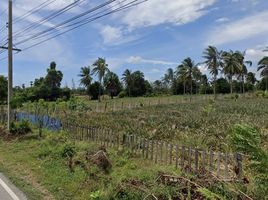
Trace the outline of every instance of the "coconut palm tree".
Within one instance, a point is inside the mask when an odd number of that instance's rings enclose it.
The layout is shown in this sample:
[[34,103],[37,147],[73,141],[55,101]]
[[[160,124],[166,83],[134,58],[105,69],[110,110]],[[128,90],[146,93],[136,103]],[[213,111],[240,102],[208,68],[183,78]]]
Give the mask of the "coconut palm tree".
[[169,89],[174,81],[174,72],[172,68],[168,68],[170,69],[167,69],[167,71],[162,80],[167,87],[168,87]]
[[80,80],[80,85],[82,85],[86,88],[88,88],[90,86],[92,79],[91,74],[91,70],[89,66],[87,67],[81,67],[80,74],[77,75],[82,78]]
[[258,69],[256,70],[260,71],[261,69],[261,75],[260,73],[261,77],[263,77],[265,79],[266,83],[266,91],[268,91],[268,58],[267,56],[263,58],[259,61],[258,65]]
[[[192,59],[188,57],[189,58],[184,59],[182,63],[182,64],[186,71],[185,70],[186,75],[185,73],[187,79],[189,80],[190,84],[190,93],[192,97],[193,91],[193,70],[196,66],[197,67]],[[191,98],[190,99],[191,101]]]
[[230,89],[231,95],[233,92],[233,77],[239,74],[242,70],[242,65],[240,64],[239,55],[231,50],[228,52],[224,52],[222,53],[223,67],[223,71],[226,76],[227,76],[230,82]]
[[99,102],[101,101],[100,96],[101,98],[101,92],[102,80],[106,72],[109,72],[108,65],[107,63],[106,65],[106,60],[103,58],[98,58],[93,64],[94,69],[93,67],[92,72],[92,73],[98,76],[100,85],[99,90],[99,94],[98,98]]
[[247,67],[247,65],[252,66],[252,61],[245,61],[245,56],[246,52],[244,51],[245,52],[236,51],[235,53],[237,57],[237,58],[239,61],[241,66],[240,71],[238,74],[238,78],[241,79],[242,85],[242,93],[245,94],[245,76],[246,76],[248,72]]
[[222,68],[221,53],[223,52],[219,52],[216,47],[212,46],[208,46],[203,53],[203,57],[205,60],[204,64],[205,64],[208,69],[213,76],[213,85],[214,99],[216,99],[216,89],[217,77],[219,73],[221,66]]
[[193,77],[196,83],[196,95],[198,92],[198,90],[200,87],[202,77],[202,73],[198,67],[196,65],[193,69]]
[[175,73],[176,73],[177,78],[182,80],[183,81],[184,93],[183,91],[184,96],[186,92],[186,87],[187,77],[188,79],[187,74],[187,68],[181,64],[181,65],[178,66]]
[[124,83],[128,89],[128,96],[131,96],[131,87],[133,80],[132,74],[131,70],[127,69],[126,69],[122,75],[122,79]]

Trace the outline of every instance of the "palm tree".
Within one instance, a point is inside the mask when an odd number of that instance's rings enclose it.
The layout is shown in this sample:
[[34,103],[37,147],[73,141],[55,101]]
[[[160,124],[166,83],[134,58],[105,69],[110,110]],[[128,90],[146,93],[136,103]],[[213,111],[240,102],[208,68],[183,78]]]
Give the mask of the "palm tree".
[[86,88],[88,88],[90,86],[92,79],[91,74],[91,70],[89,66],[87,67],[81,67],[80,74],[77,76],[81,77],[80,81],[80,85],[82,85]]
[[252,72],[248,72],[246,76],[246,82],[251,84],[254,85],[255,85],[255,84],[257,80],[254,73]]
[[263,58],[259,61],[258,65],[258,69],[256,70],[260,71],[261,69],[261,75],[260,73],[261,77],[263,77],[265,79],[266,83],[266,91],[268,91],[268,58],[267,56]]
[[181,65],[178,66],[176,70],[176,74],[177,78],[181,79],[183,81],[184,93],[183,91],[184,96],[186,92],[186,88],[187,74],[187,68],[181,64]]
[[131,96],[131,86],[133,81],[132,78],[132,74],[131,70],[127,69],[126,69],[122,75],[122,79],[124,83],[128,89],[128,95]]
[[206,59],[204,63],[205,63],[208,69],[213,76],[213,85],[214,99],[216,99],[216,89],[217,77],[219,73],[220,69],[221,65],[222,67],[221,57],[221,53],[223,52],[219,52],[216,47],[210,46],[208,46],[203,53],[203,58],[205,58]]
[[[189,58],[184,59],[182,63],[182,64],[186,71],[185,70],[186,74],[185,74],[187,78],[190,82],[190,93],[192,97],[193,91],[193,70],[196,66],[197,67],[192,59],[188,57]],[[191,101],[191,98],[190,99]]]
[[168,87],[169,89],[174,81],[174,72],[172,68],[168,68],[170,69],[167,69],[167,71],[162,80],[167,87]]
[[112,72],[108,72],[104,77],[104,85],[106,89],[107,90],[108,90],[112,99],[113,99],[113,98],[118,92],[119,91],[121,90],[121,84],[117,75],[118,74],[116,74]]
[[200,70],[196,65],[193,69],[193,78],[195,79],[196,85],[196,95],[198,92],[198,88],[199,90],[201,80],[202,78],[202,74]]
[[103,58],[98,58],[93,64],[94,69],[93,67],[92,72],[92,73],[96,75],[98,75],[100,85],[99,90],[99,94],[98,98],[99,102],[101,101],[100,96],[101,98],[101,92],[102,80],[106,72],[109,72],[108,65],[107,63],[106,65],[106,60]]
[[240,71],[238,75],[238,78],[240,78],[242,82],[242,93],[245,94],[245,76],[246,76],[248,72],[247,67],[247,65],[252,66],[252,61],[245,61],[245,53],[247,52],[243,52],[237,51],[235,53],[237,57],[237,58],[239,61],[241,66]]
[[229,78],[230,84],[230,89],[231,95],[233,92],[233,84],[232,86],[233,80],[233,76],[238,75],[242,70],[242,65],[240,63],[238,54],[234,52],[232,50],[228,52],[224,52],[222,53],[223,67],[223,71],[225,75]]

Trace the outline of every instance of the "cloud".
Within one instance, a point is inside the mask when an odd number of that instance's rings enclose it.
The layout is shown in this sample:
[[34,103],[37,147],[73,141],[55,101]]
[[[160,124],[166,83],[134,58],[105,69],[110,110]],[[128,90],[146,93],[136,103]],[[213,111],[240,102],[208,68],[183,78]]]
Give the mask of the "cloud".
[[101,36],[103,37],[104,43],[112,43],[117,41],[122,38],[123,34],[121,30],[121,28],[114,27],[107,25],[105,26],[103,26],[100,31]]
[[259,35],[266,34],[268,33],[268,20],[263,20],[268,18],[268,11],[264,11],[257,14],[246,17],[233,22],[218,26],[211,31],[208,36],[207,43],[208,44],[218,45],[239,41],[251,38]]
[[257,63],[257,62],[263,58],[263,57],[268,56],[268,52],[263,50],[266,48],[264,47],[266,46],[260,46],[262,47],[251,48],[247,49],[246,52],[246,59],[250,60]]
[[206,8],[214,4],[216,0],[156,0],[151,0],[146,2],[135,7],[127,12],[125,12],[123,17],[120,17],[122,22],[128,26],[130,30],[142,27],[153,26],[162,24],[166,23],[170,23],[176,25],[188,23],[194,21],[202,16],[207,13]]
[[217,23],[222,23],[230,21],[230,19],[226,17],[221,17],[223,18],[219,18],[214,21]]
[[143,58],[139,56],[132,56],[127,59],[127,63],[136,64],[140,64],[144,63],[148,64],[161,65],[176,65],[179,63],[164,61],[160,60],[146,59]]

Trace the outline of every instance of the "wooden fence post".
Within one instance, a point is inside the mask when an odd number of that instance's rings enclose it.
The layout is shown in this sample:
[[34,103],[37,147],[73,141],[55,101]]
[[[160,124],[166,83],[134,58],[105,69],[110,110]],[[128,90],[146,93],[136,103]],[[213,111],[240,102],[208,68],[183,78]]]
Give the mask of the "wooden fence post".
[[213,159],[214,155],[214,153],[211,149],[210,151],[209,160],[209,170],[212,175],[214,168],[214,157]]
[[220,168],[221,156],[221,152],[218,152],[217,163],[217,175],[219,178],[220,174]]
[[189,169],[187,170],[191,171],[192,167],[191,168],[192,156],[192,150],[190,146],[188,149],[188,165]]
[[181,169],[184,170],[184,166],[185,154],[185,146],[182,146],[181,151]]
[[170,144],[170,156],[169,163],[171,166],[172,162],[172,156],[173,146],[174,145]]
[[228,157],[229,157],[227,153],[225,153],[224,160],[225,170],[224,177],[225,175],[225,180],[229,179],[228,178],[228,169],[229,171],[228,166]]
[[155,163],[157,163],[158,159],[158,141],[156,141],[156,150],[155,159]]
[[178,145],[176,145],[176,164],[175,165],[177,170],[178,166]]
[[239,153],[235,153],[235,159],[237,172],[237,176],[238,180],[241,180],[242,176],[242,155]]
[[154,148],[154,141],[152,139],[151,144],[151,160],[153,160]]
[[148,158],[149,154],[148,156],[149,152],[149,140],[146,139],[146,159],[148,159]]
[[198,153],[199,155],[198,149],[195,148],[195,172],[198,173],[198,157],[199,159]]

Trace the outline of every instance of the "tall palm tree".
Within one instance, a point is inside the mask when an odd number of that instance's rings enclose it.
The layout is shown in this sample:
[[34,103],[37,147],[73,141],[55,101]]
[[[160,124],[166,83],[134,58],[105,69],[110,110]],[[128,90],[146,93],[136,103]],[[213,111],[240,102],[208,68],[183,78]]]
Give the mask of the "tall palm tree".
[[189,58],[184,59],[182,63],[183,66],[186,70],[186,76],[190,82],[190,93],[192,97],[193,91],[193,70],[196,66],[197,67],[192,59],[188,57]]
[[88,88],[90,86],[92,79],[91,74],[91,70],[89,66],[87,67],[81,67],[80,74],[77,76],[81,77],[80,81],[80,85],[82,85],[86,88]]
[[223,52],[222,54],[223,64],[223,71],[225,75],[229,78],[230,84],[230,89],[231,95],[233,92],[233,77],[239,74],[242,70],[242,66],[239,61],[237,53],[236,53],[231,50],[232,51],[227,52]]
[[219,52],[216,47],[212,46],[208,46],[203,53],[203,57],[205,60],[204,64],[205,63],[208,69],[213,76],[213,85],[214,99],[216,99],[216,89],[217,77],[219,73],[220,69],[222,66],[221,57],[221,53],[223,52]]
[[198,93],[198,89],[199,89],[202,77],[202,73],[198,67],[196,65],[193,69],[193,77],[196,83],[196,95]]
[[172,68],[168,68],[170,69],[167,69],[167,71],[162,80],[167,87],[168,87],[169,89],[174,81],[174,72]]
[[267,56],[263,58],[259,61],[258,65],[258,69],[256,70],[260,71],[261,69],[261,77],[265,78],[266,84],[266,91],[268,91],[268,56]]
[[132,74],[131,70],[127,69],[126,69],[122,75],[122,79],[124,83],[128,89],[128,96],[131,96],[131,86],[133,81]]
[[236,51],[235,53],[237,57],[237,58],[239,61],[241,66],[240,71],[238,74],[238,78],[241,79],[242,85],[242,93],[245,94],[245,76],[246,76],[248,72],[247,67],[247,65],[252,66],[252,61],[245,61],[245,56],[246,52],[244,51],[245,52]]
[[186,87],[187,77],[188,79],[187,74],[187,68],[181,64],[181,65],[178,66],[175,73],[176,73],[177,78],[182,80],[183,81],[184,93],[183,91],[184,96],[186,92]]
[[98,76],[100,85],[99,90],[99,94],[98,98],[99,102],[101,101],[100,96],[101,98],[101,92],[102,80],[106,72],[109,72],[108,65],[107,63],[106,65],[106,60],[103,58],[98,58],[93,64],[94,69],[93,67],[92,72],[92,73]]

